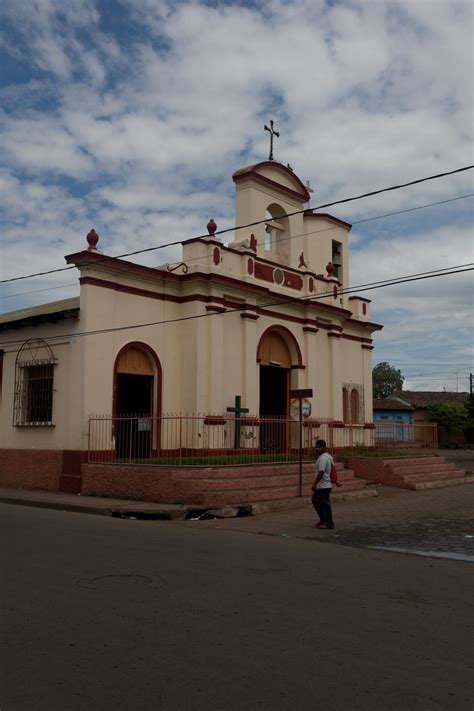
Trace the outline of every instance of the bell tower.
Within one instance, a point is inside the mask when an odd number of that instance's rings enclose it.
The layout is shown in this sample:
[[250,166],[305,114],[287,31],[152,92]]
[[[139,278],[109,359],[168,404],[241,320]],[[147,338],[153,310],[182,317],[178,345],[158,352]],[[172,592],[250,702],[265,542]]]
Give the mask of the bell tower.
[[[298,263],[298,255],[302,252],[303,236],[303,211],[310,198],[308,189],[289,167],[271,160],[248,166],[236,171],[233,175],[236,191],[236,226],[246,225],[263,220],[266,222],[238,230],[238,240],[251,239],[251,234],[255,235],[257,242],[257,253],[260,258],[290,266]],[[300,214],[292,215],[292,213],[300,211]]]

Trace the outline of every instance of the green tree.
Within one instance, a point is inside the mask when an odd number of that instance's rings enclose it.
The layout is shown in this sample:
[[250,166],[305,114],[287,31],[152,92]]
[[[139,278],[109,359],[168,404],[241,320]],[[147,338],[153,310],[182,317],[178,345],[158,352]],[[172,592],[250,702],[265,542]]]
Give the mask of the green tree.
[[457,432],[465,433],[468,426],[469,416],[468,410],[465,404],[455,403],[437,402],[439,403],[433,403],[427,408],[427,413],[430,420],[437,423],[440,429],[440,436],[441,442],[450,443],[452,433]]
[[404,379],[401,372],[387,362],[382,362],[373,367],[373,396],[376,398],[386,398],[403,388]]
[[467,418],[465,431],[468,438],[474,430],[474,394],[470,394],[467,402],[465,406],[467,413]]

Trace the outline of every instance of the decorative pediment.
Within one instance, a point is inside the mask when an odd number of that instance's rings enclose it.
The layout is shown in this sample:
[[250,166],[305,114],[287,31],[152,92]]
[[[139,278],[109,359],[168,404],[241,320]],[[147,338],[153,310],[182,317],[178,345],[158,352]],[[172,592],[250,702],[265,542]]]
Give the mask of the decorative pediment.
[[233,179],[236,184],[243,181],[253,180],[270,188],[280,191],[303,203],[309,202],[310,196],[307,188],[292,170],[282,164],[275,161],[264,161],[259,163],[248,166],[238,170],[233,175]]

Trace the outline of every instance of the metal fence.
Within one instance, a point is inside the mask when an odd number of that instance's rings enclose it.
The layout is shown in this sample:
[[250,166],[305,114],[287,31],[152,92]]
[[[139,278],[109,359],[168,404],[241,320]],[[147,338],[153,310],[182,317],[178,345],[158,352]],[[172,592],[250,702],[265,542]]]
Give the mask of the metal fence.
[[[159,417],[139,416],[124,417],[92,416],[89,420],[89,446],[88,461],[93,463],[149,464],[165,466],[216,466],[260,463],[298,462],[300,454],[299,420],[275,417],[236,417],[227,414],[210,416],[170,414]],[[302,422],[302,458],[308,460],[314,459],[314,447],[317,439],[324,439],[331,452],[352,454],[367,451],[385,451],[418,447],[433,448],[437,446],[437,425],[401,425],[388,423],[344,424],[328,419],[308,419]]]

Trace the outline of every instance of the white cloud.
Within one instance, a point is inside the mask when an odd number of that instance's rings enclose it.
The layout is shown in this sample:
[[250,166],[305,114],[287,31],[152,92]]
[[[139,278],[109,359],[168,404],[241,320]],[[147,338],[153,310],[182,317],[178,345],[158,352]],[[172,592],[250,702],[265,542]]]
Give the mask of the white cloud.
[[[100,0],[20,0],[0,8],[5,30],[0,33],[0,50],[8,58],[10,73],[0,87],[3,167],[0,183],[5,199],[1,246],[5,273],[16,274],[62,262],[62,254],[82,248],[85,233],[93,226],[101,233],[103,248],[111,254],[200,233],[211,215],[224,227],[233,224],[231,172],[242,165],[266,158],[269,144],[262,124],[274,117],[281,134],[275,149],[275,157],[291,164],[303,180],[310,179],[315,189],[311,204],[315,205],[472,163],[473,87],[472,4],[464,0],[353,2],[326,3],[321,0],[269,0],[259,3],[146,0],[105,3]],[[470,251],[472,219],[462,200],[435,212],[421,211],[400,219],[355,226],[353,239],[352,284],[457,263]],[[465,304],[469,297],[463,275],[373,292],[375,313],[390,325],[375,339],[385,360],[414,353],[411,359],[420,358],[427,341],[442,358],[449,347],[465,362],[469,343]],[[471,172],[330,209],[334,214],[350,221],[474,192]],[[39,259],[30,264],[24,255],[41,242]],[[31,295],[31,301],[50,298],[46,293]],[[154,252],[147,261],[154,265],[161,255]],[[447,334],[448,344],[440,343],[440,333]]]

